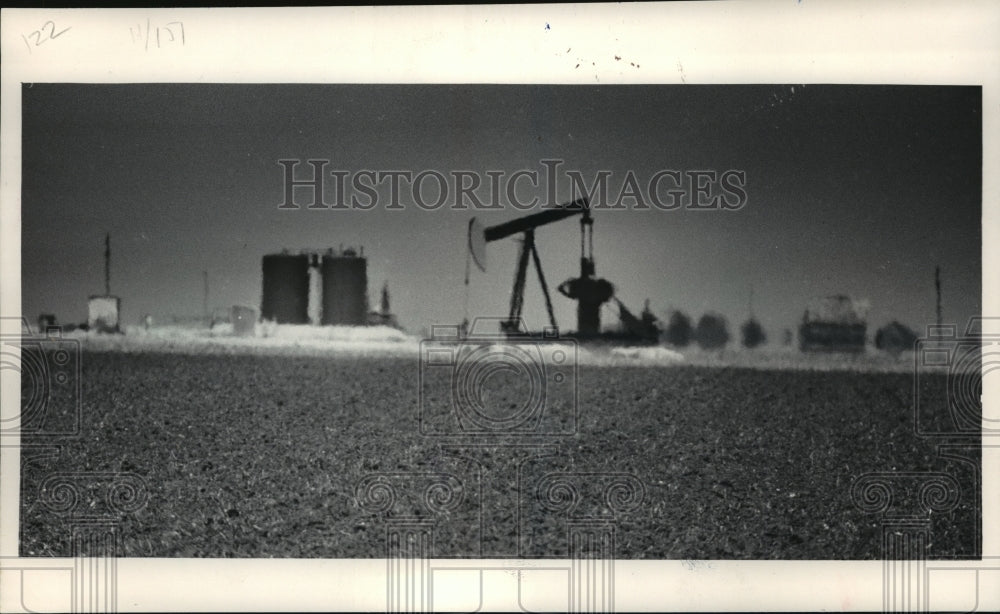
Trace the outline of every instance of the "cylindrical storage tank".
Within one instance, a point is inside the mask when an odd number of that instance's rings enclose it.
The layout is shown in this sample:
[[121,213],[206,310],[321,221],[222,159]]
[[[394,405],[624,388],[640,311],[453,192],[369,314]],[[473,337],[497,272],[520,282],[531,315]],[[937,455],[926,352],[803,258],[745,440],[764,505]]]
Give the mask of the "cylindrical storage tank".
[[272,254],[263,256],[263,270],[261,316],[262,320],[269,320],[282,324],[308,324],[309,271],[309,255],[281,254]]
[[322,325],[365,325],[367,321],[367,262],[365,258],[355,255],[352,250],[346,250],[340,255],[324,255],[322,259],[323,300]]

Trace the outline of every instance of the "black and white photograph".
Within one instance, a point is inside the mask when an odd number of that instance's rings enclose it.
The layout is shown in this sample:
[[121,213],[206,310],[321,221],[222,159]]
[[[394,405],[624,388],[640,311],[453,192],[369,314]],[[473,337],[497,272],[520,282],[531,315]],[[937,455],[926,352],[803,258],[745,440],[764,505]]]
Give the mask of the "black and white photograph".
[[[703,602],[758,610],[768,603],[741,601],[737,577],[793,561],[808,575],[855,567],[866,588],[827,585],[823,609],[925,610],[936,604],[981,605],[995,582],[995,492],[988,486],[996,424],[988,390],[1000,315],[990,313],[987,248],[996,188],[983,163],[996,110],[995,79],[790,79],[688,74],[684,61],[640,53],[641,45],[596,47],[563,32],[541,44],[563,78],[396,78],[397,74],[284,80],[280,74],[173,73],[161,59],[146,78],[4,78],[3,494],[3,563],[23,611],[150,609],[126,579],[140,577],[162,595],[175,589],[148,569],[225,569],[245,563],[318,569],[330,560],[375,588],[352,608],[392,611],[558,610],[593,611],[668,607],[633,594],[658,578],[681,592],[687,574],[730,594]],[[114,30],[131,53],[183,59],[207,32],[194,15],[157,9]],[[5,13],[4,54],[32,59],[83,33],[72,15]],[[52,594],[29,588],[52,565],[67,572]],[[544,37],[564,26],[542,18],[534,35]],[[955,598],[939,587],[963,574]],[[316,607],[348,607],[336,595]],[[171,607],[199,607],[194,596]]]

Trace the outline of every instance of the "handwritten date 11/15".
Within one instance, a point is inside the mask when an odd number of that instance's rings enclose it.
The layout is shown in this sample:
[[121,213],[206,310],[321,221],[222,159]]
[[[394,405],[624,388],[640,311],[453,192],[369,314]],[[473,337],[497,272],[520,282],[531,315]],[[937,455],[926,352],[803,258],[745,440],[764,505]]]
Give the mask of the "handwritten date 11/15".
[[181,46],[185,44],[184,22],[174,21],[161,25],[153,24],[147,18],[144,29],[140,23],[128,29],[133,43],[142,43],[147,52],[151,42],[159,49],[175,42]]
[[33,47],[37,47],[49,40],[53,40],[71,29],[71,26],[58,31],[54,22],[50,20],[45,22],[40,28],[25,35],[21,35],[30,53]]

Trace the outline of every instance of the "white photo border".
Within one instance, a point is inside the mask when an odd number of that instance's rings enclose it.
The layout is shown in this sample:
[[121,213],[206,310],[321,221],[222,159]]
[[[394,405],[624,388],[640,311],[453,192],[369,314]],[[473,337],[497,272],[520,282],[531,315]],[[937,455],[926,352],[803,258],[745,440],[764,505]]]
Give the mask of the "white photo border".
[[[30,82],[193,83],[393,83],[726,84],[759,83],[981,85],[983,98],[983,313],[1000,315],[1000,294],[990,264],[1000,261],[1000,177],[984,169],[1000,169],[1000,5],[985,3],[779,1],[560,5],[229,9],[2,10],[2,112],[0,214],[0,315],[20,316],[20,268],[21,86]],[[125,559],[117,561],[117,609],[124,611],[177,610],[383,610],[385,606],[385,560],[216,559]],[[615,561],[616,610],[827,609],[882,610],[882,562],[707,561],[620,561]],[[74,560],[18,559],[19,448],[0,448],[0,609],[62,609]],[[1000,609],[1000,523],[988,521],[1000,517],[1000,448],[983,446],[983,561],[927,562],[932,609]],[[464,590],[464,567],[481,578],[483,610],[518,608],[518,581],[545,567],[558,567],[558,561],[434,560],[430,566],[444,571],[435,595]],[[184,44],[150,48],[134,35],[149,23],[182,23]],[[0,390],[3,415],[17,414],[19,390]],[[595,58],[594,66],[576,69],[577,57]],[[997,403],[997,390],[985,390],[984,404]],[[641,66],[611,60],[615,54]],[[554,599],[551,608],[565,607],[565,601]]]

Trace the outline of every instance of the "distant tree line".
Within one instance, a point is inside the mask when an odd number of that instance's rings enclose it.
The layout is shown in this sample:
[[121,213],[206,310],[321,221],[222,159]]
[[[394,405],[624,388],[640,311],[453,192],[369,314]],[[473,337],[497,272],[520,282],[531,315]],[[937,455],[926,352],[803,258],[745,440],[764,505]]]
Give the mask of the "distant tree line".
[[876,348],[897,356],[902,352],[906,350],[913,350],[918,338],[918,334],[908,327],[896,321],[892,321],[878,330],[875,337],[875,344]]
[[[675,310],[671,314],[662,336],[666,343],[677,348],[684,348],[694,344],[705,350],[717,350],[725,348],[731,340],[726,318],[718,313],[709,312],[701,316],[695,326],[692,319],[682,311]],[[911,329],[895,320],[877,330],[874,340],[875,348],[897,356],[904,351],[913,349],[919,335]],[[752,316],[740,326],[740,342],[744,348],[753,349],[767,343],[767,335],[761,323]],[[784,333],[786,346],[791,344],[791,331],[786,329]]]
[[[730,341],[731,337],[726,318],[719,314],[711,312],[705,314],[700,317],[696,325],[692,325],[691,318],[682,312],[674,310],[671,315],[664,333],[665,341],[672,346],[680,348],[686,347],[694,343],[706,350],[715,350],[724,348]],[[764,329],[758,321],[751,316],[740,328],[742,345],[747,348],[755,348],[765,343],[767,338]]]

